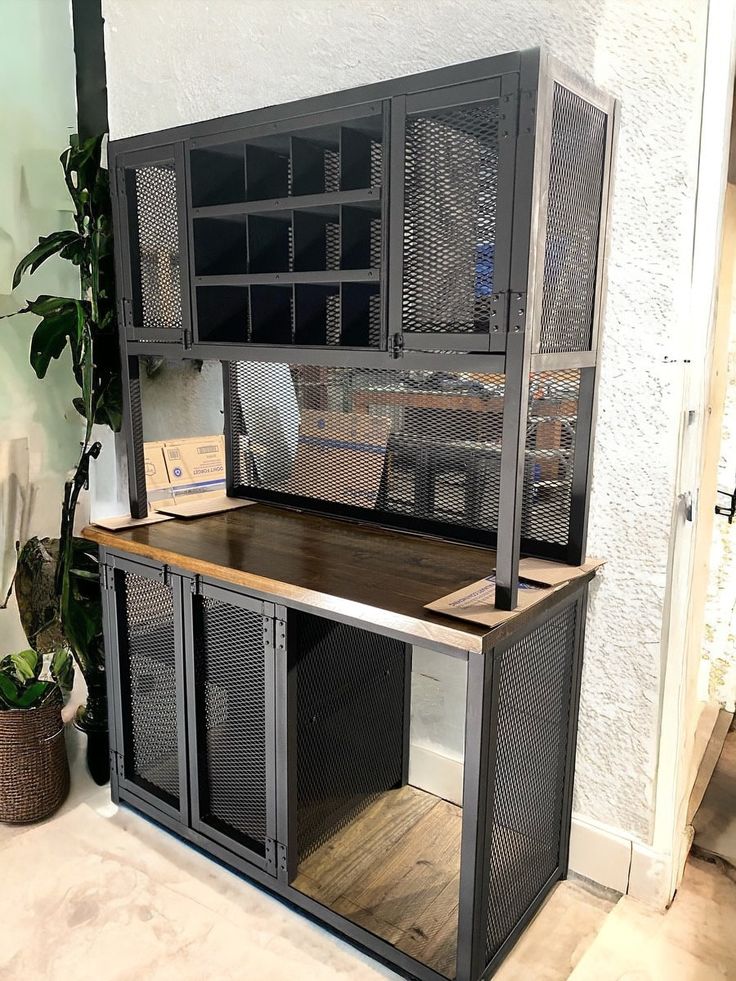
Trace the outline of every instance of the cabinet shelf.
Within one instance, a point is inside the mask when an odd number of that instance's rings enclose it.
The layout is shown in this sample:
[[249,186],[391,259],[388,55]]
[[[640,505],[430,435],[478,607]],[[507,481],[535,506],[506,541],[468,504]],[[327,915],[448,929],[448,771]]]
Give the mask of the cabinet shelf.
[[258,201],[242,201],[234,203],[199,207],[192,208],[193,218],[212,217],[223,217],[263,213],[273,211],[287,211],[295,209],[303,210],[314,208],[335,207],[341,205],[380,203],[382,196],[382,187],[378,185],[373,187],[324,193],[293,195]]
[[260,273],[249,274],[197,276],[194,280],[195,286],[234,286],[310,284],[347,283],[366,283],[379,284],[381,280],[380,271],[376,269],[348,269],[344,270],[329,270],[294,272]]

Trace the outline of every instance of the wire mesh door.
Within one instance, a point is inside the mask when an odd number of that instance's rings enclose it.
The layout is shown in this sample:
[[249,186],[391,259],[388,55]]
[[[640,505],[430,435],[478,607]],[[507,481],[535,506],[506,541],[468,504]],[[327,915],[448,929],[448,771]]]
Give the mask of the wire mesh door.
[[400,255],[391,260],[401,266],[401,298],[394,308],[400,316],[404,347],[428,351],[490,351],[496,292],[507,287],[498,284],[508,263],[505,213],[505,199],[511,195],[501,168],[504,130],[508,126],[498,77],[484,81],[425,93],[407,98],[402,145],[393,151],[402,155],[403,190],[392,203],[392,222],[399,231],[396,244]]
[[112,658],[119,732],[122,736],[122,746],[118,746],[122,770],[118,775],[119,784],[142,802],[185,823],[188,818],[188,793],[186,771],[186,732],[184,694],[181,581],[180,576],[166,576],[163,567],[152,567],[116,557],[114,572],[115,623],[113,651],[108,651],[108,658]]
[[130,340],[180,342],[189,325],[187,241],[186,237],[183,152],[180,143],[126,155],[119,164],[116,177],[119,187],[118,235],[116,239],[119,249],[117,273],[120,278],[126,336]]
[[186,642],[192,826],[206,836],[263,869],[275,872],[273,844],[275,833],[274,664],[273,617],[264,615],[264,602],[206,582],[199,585],[186,612]]

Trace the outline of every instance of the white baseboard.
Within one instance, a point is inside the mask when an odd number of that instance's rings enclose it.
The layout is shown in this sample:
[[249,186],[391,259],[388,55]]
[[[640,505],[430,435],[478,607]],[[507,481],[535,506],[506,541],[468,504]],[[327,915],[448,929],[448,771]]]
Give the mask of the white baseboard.
[[[569,867],[571,871],[605,887],[633,897],[655,908],[665,908],[670,901],[672,861],[670,856],[658,852],[616,830],[575,814],[572,820]],[[462,805],[463,763],[420,744],[411,744],[410,751],[409,784],[456,804]]]
[[671,856],[659,852],[604,825],[573,815],[570,844],[570,870],[601,885],[632,897],[657,908],[665,908],[671,900],[670,890],[672,866]]
[[450,758],[419,744],[412,743],[410,747],[409,768],[409,784],[458,805],[462,805],[463,763],[455,759]]

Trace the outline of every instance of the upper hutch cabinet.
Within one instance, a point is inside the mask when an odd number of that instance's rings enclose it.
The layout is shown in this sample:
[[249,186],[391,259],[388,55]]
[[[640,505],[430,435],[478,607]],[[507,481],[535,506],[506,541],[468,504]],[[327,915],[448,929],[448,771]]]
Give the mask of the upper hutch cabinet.
[[507,354],[509,334],[530,334],[532,354],[561,355],[594,351],[611,138],[611,102],[535,51],[506,55],[358,89],[122,141],[113,145],[122,268],[123,319],[127,341],[181,341],[193,356],[291,361],[295,348],[312,363],[385,365],[393,359],[478,354]]

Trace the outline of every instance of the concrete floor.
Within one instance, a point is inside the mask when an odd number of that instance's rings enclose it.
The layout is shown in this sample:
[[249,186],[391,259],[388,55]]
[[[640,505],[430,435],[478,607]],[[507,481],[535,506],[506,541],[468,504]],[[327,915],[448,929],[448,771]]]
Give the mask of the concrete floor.
[[[110,804],[108,788],[96,788],[83,770],[80,736],[70,733],[70,750],[73,756],[72,795],[63,809],[47,822],[26,829],[0,825],[0,918],[3,940],[0,944],[0,977],[5,981],[112,981],[222,979],[353,981],[396,977],[392,973],[274,899],[126,809]],[[668,913],[652,912],[626,897],[617,903],[575,880],[560,883],[496,976],[503,981],[594,981],[736,979],[736,884],[718,866],[691,860],[682,888]]]

